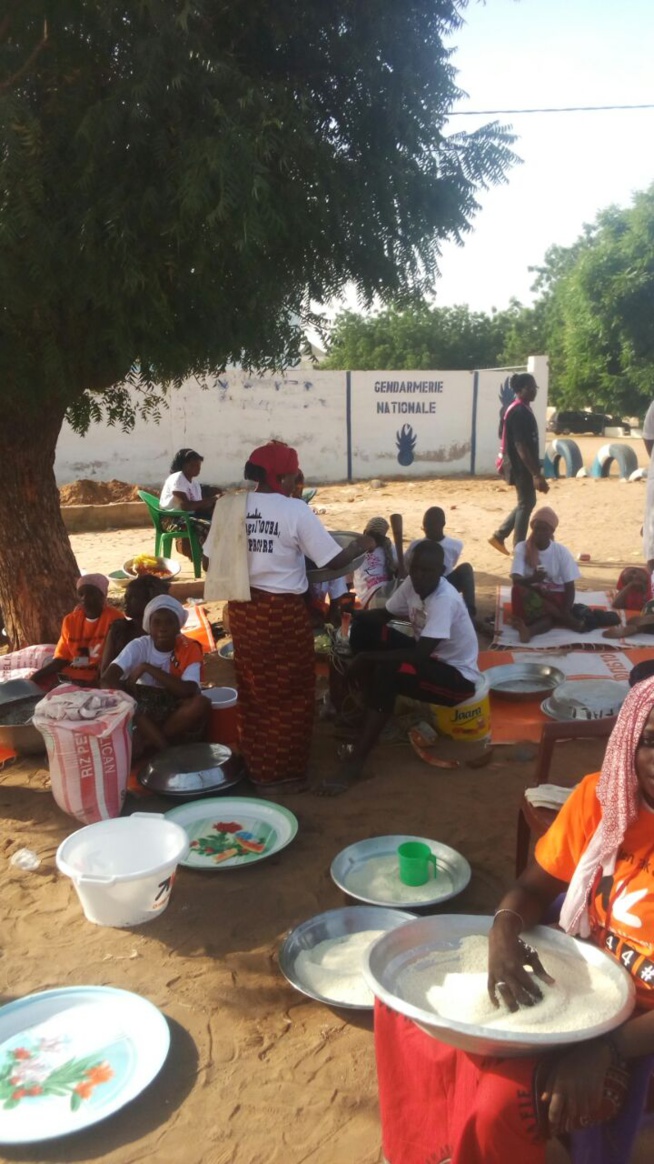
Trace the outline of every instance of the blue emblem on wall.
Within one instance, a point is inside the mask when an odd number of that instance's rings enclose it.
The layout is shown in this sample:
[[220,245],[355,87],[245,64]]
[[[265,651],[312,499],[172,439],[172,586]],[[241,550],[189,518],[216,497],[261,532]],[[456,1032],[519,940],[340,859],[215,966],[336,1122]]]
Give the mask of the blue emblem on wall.
[[511,377],[507,376],[500,386],[498,397],[500,402],[499,423],[499,432],[501,437],[503,420],[507,409],[516,396],[510,386],[510,381]]
[[398,451],[397,460],[400,465],[405,467],[411,465],[414,460],[414,453],[417,437],[414,433],[411,425],[407,424],[403,424],[401,429],[396,434],[396,444]]

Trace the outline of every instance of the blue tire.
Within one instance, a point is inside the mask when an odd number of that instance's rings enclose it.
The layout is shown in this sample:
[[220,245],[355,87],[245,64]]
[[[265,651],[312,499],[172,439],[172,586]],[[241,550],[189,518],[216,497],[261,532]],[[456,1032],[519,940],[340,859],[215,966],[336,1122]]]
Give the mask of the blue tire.
[[580,448],[574,440],[556,438],[547,448],[545,458],[546,476],[561,477],[560,468],[561,461],[565,463],[566,476],[569,478],[576,477],[577,473],[584,466]]
[[625,444],[611,443],[601,447],[597,453],[596,464],[599,471],[596,475],[606,478],[610,475],[611,466],[614,462],[618,465],[620,479],[628,479],[638,468],[638,458],[631,446]]

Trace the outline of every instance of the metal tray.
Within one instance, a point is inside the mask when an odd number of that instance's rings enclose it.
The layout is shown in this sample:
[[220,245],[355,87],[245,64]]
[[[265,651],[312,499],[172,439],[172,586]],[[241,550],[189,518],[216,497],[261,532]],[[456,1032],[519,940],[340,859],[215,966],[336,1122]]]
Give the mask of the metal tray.
[[36,697],[43,698],[44,692],[37,684],[28,679],[22,678],[17,679],[10,679],[0,683],[0,715],[4,706],[11,703],[31,697]]
[[364,975],[375,995],[391,1008],[414,1021],[427,1033],[440,1041],[473,1054],[511,1058],[542,1052],[555,1047],[599,1037],[623,1023],[632,1012],[635,1000],[634,981],[618,962],[598,948],[546,927],[539,926],[525,934],[526,939],[535,942],[542,953],[545,966],[547,949],[574,958],[580,958],[601,969],[620,986],[621,1006],[609,1020],[578,1030],[538,1032],[516,1032],[457,1022],[409,1003],[398,993],[400,976],[415,962],[436,951],[451,951],[454,955],[462,939],[471,935],[488,933],[494,919],[487,916],[457,915],[439,915],[416,920],[379,938],[364,956]]
[[[307,579],[310,584],[334,580],[351,573],[361,565],[365,557],[365,553],[363,553],[339,569],[318,568],[313,565],[307,568]],[[329,531],[341,548],[347,548],[354,540],[359,538],[361,534],[350,531]]]
[[231,749],[221,744],[198,743],[169,748],[159,754],[139,775],[139,782],[152,792],[181,801],[191,800],[223,792],[233,788],[245,776],[241,761],[232,755]]
[[[0,746],[13,749],[18,755],[35,755],[45,751],[45,743],[42,735],[34,725],[30,716],[29,720],[21,724],[0,724]],[[13,712],[25,705],[31,705],[31,712],[43,698],[42,690],[38,696],[32,696],[26,699],[16,700],[3,706],[5,713]],[[0,721],[2,717],[2,711],[0,711]]]
[[331,910],[315,916],[300,924],[288,933],[279,951],[279,967],[286,978],[297,990],[319,1002],[344,1009],[372,1010],[373,1004],[361,1005],[339,1001],[319,993],[302,977],[302,968],[297,966],[298,955],[303,951],[310,950],[323,941],[369,930],[390,930],[415,919],[413,914],[398,910],[369,906],[357,906]]
[[[469,883],[471,875],[470,865],[463,856],[448,846],[427,838],[410,835],[389,835],[367,839],[353,844],[340,852],[332,862],[330,872],[335,883],[344,893],[367,904],[397,909],[407,909],[422,908],[448,901],[463,891]],[[410,841],[420,841],[428,845],[435,856],[442,875],[429,883],[433,888],[433,893],[426,898],[421,895],[410,898],[410,887],[404,886],[408,895],[406,900],[390,900],[382,896],[364,895],[356,890],[349,882],[354,872],[359,870],[371,859],[382,857],[396,856],[399,845]]]
[[555,667],[537,663],[515,663],[491,667],[483,673],[488,681],[491,692],[499,698],[515,702],[531,701],[549,695],[565,678],[564,673]]
[[551,718],[561,722],[576,721],[585,721],[612,718],[617,715],[629,691],[628,683],[621,680],[591,678],[567,680],[541,705],[543,712]]

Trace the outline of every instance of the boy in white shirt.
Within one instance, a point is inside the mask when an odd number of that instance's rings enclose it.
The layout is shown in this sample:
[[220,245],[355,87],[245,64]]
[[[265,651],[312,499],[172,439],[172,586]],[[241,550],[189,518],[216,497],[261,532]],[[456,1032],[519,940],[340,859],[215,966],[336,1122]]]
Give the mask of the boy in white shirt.
[[[425,538],[440,544],[444,554],[444,566],[446,579],[462,596],[472,619],[476,616],[475,581],[473,568],[468,562],[457,564],[463,548],[463,541],[445,534],[444,530],[446,518],[444,510],[440,507],[430,507],[423,516],[423,527]],[[405,566],[409,567],[412,554],[415,548],[423,539],[417,539],[411,542],[405,554]]]
[[[355,656],[347,678],[362,688],[366,714],[361,733],[352,751],[334,779],[324,781],[317,794],[332,796],[345,791],[360,776],[365,760],[393,712],[396,695],[401,694],[426,702],[454,706],[474,694],[480,675],[477,664],[478,645],[474,629],[462,598],[444,578],[444,557],[441,545],[426,539],[414,548],[409,576],[387,601],[385,608],[361,612],[353,618],[350,643]],[[387,625],[395,617],[408,618],[413,626],[414,640]]]

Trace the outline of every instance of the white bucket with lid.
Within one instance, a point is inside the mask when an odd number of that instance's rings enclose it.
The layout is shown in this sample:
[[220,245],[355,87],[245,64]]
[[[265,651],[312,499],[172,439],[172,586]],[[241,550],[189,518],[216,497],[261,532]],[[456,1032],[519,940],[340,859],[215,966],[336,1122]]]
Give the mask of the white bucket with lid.
[[58,869],[73,881],[86,918],[94,924],[122,928],[145,923],[159,916],[168,904],[177,866],[188,852],[189,842],[185,830],[159,813],[135,813],[128,817],[97,822],[73,833],[59,845],[56,855]]

